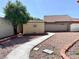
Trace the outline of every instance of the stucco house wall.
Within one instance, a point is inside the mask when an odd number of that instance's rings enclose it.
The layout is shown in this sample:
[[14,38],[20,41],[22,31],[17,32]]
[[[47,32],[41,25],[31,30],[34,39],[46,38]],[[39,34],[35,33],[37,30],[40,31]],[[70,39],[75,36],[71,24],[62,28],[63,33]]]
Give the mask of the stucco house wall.
[[3,19],[5,18],[0,18],[0,38],[6,37],[12,35],[13,35],[14,31],[13,30],[12,24],[7,20]]
[[[45,30],[48,31],[79,31],[79,18],[73,18],[67,15],[47,15],[49,16],[44,16],[45,26]],[[49,30],[49,28],[50,28],[50,29]]]
[[69,27],[70,29],[70,25],[71,24],[67,23],[62,22],[64,23],[58,22],[60,23],[46,23],[45,25],[45,29],[46,33],[48,31],[69,31],[70,30]]
[[70,17],[66,15],[52,15],[54,16],[50,15],[49,16],[45,16],[44,18],[45,24],[45,29],[46,33],[48,31],[69,31],[70,29],[70,22],[68,21],[71,21],[71,17]]
[[44,21],[40,20],[30,20],[27,24],[23,24],[23,34],[41,34],[45,32],[45,26]]

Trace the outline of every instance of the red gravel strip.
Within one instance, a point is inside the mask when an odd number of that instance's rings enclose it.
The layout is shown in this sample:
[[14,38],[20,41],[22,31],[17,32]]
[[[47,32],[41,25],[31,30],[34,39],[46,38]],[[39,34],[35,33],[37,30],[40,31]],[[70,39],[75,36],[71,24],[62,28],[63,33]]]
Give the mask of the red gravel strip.
[[79,39],[76,39],[74,40],[70,43],[65,46],[61,49],[60,53],[63,59],[69,59],[71,58],[67,56],[66,53],[68,51]]

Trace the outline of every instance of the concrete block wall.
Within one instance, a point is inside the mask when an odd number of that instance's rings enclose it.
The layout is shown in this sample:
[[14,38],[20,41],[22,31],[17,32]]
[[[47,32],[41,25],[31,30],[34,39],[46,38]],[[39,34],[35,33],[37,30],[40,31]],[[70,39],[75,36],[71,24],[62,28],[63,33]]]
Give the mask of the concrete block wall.
[[13,35],[14,31],[13,30],[12,24],[8,21],[2,18],[0,18],[0,38],[6,37],[12,35]]

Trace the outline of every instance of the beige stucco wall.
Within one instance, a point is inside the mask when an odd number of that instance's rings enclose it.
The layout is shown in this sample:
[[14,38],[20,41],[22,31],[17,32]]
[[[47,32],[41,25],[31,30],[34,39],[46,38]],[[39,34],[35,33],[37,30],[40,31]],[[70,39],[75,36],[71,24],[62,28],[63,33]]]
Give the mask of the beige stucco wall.
[[43,26],[45,26],[43,21],[34,20],[30,20],[27,24],[23,24],[23,34],[34,34],[38,33],[36,34],[43,33],[45,32],[45,27]]
[[69,27],[69,24],[67,23],[50,23],[52,24],[47,23],[46,25],[45,23],[45,31],[68,31]]
[[13,35],[13,29],[12,24],[8,21],[2,18],[0,18],[0,38],[6,37],[12,35]]

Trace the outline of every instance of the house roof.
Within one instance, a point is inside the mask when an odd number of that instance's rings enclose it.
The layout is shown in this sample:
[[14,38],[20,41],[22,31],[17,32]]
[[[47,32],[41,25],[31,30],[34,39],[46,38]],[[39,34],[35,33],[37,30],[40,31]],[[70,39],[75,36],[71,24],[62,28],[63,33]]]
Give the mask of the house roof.
[[47,22],[79,22],[79,18],[73,18],[67,15],[50,15],[48,16],[44,16],[44,21]]
[[72,21],[79,21],[79,18],[72,18]]
[[75,23],[79,23],[79,18],[72,18],[72,22]]

